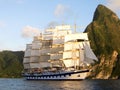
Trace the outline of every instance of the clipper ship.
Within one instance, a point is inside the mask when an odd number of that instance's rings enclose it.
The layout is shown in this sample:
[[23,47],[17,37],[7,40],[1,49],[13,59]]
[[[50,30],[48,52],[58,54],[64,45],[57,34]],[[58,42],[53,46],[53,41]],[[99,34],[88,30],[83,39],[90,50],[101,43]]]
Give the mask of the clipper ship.
[[33,40],[31,44],[27,44],[26,47],[23,63],[24,67],[23,76],[28,80],[81,80],[86,78],[89,71],[89,67],[95,60],[98,61],[97,57],[95,55],[90,47],[90,42],[89,42],[87,33],[72,33],[72,29],[70,25],[58,25],[60,26],[56,26],[53,28],[49,28],[44,31],[44,33],[42,33],[38,36],[34,36]]

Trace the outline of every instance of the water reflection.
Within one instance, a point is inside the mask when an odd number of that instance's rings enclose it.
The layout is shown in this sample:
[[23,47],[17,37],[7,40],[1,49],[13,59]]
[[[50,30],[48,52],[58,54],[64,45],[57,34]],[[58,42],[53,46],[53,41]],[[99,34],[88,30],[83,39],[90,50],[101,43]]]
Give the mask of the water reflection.
[[7,79],[1,78],[0,81],[0,90],[120,90],[120,80],[91,80],[75,81],[28,81],[21,79]]

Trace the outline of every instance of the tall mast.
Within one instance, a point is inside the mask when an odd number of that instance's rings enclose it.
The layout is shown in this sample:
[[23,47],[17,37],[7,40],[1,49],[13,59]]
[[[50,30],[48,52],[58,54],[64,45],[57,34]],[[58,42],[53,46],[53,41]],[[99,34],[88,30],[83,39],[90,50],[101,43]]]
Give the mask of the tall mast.
[[74,33],[76,33],[76,22],[74,25]]
[[79,44],[79,68],[80,66],[80,60],[81,56],[80,58],[81,52],[81,48]]

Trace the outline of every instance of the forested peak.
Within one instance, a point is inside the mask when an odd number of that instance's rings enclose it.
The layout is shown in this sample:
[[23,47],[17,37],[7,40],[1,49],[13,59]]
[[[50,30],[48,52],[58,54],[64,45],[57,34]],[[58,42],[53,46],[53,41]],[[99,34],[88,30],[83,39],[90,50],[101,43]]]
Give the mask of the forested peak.
[[93,21],[95,21],[103,18],[106,17],[111,18],[109,17],[115,18],[118,22],[119,19],[117,15],[111,10],[105,6],[100,4],[101,5],[98,5],[96,9],[94,14]]
[[100,55],[101,54],[106,54],[104,53],[108,54],[113,52],[113,50],[118,50],[116,51],[120,52],[120,39],[119,41],[120,35],[119,36],[120,32],[120,21],[117,15],[111,10],[105,6],[101,5],[98,5],[96,9],[93,17],[93,21],[89,24],[85,30],[85,32],[89,32],[89,40],[90,38],[92,48]]

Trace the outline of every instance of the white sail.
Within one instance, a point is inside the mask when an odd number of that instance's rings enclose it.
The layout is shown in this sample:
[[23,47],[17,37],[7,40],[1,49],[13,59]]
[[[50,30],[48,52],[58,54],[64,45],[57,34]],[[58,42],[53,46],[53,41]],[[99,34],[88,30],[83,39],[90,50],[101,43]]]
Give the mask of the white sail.
[[71,51],[66,51],[68,52],[63,52],[63,59],[71,58],[76,57],[76,58],[79,57],[79,51],[75,51],[74,53]]
[[63,62],[65,65],[65,67],[70,67],[74,66],[74,61],[71,59],[67,60],[63,60]]
[[87,43],[84,43],[85,55],[85,61],[89,63],[93,63],[94,61],[92,60],[94,60],[98,61],[97,57],[95,55],[92,50]]
[[31,56],[40,56],[41,54],[40,50],[38,49],[32,49],[31,52]]
[[30,61],[30,57],[25,57],[24,56],[23,63],[29,63]]
[[64,47],[63,46],[57,47],[59,46],[57,46],[50,48],[50,50],[51,54],[56,53],[57,53],[64,50]]
[[40,66],[40,63],[30,63],[30,68],[40,68],[41,64]]
[[69,51],[75,49],[79,49],[79,46],[80,42],[67,42],[66,44],[65,42],[64,49],[65,51]]
[[50,48],[48,47],[46,48],[44,48],[40,50],[41,55],[48,55],[50,52]]
[[53,42],[53,44],[63,44],[64,43],[64,39],[54,39]]
[[82,40],[88,40],[87,33],[76,33],[74,34],[69,34],[65,36],[65,42],[66,42],[79,39]]
[[30,62],[32,63],[36,63],[34,62],[39,63],[40,59],[39,55],[37,58],[37,56],[33,56],[31,57],[30,58]]
[[50,55],[41,55],[40,57],[40,61],[46,61],[46,63],[49,59],[50,61]]
[[40,62],[40,68],[49,67],[51,67],[51,63],[47,62]]
[[50,56],[50,60],[58,60],[62,59],[63,55],[61,54],[51,54]]
[[42,45],[43,44],[39,41],[36,41],[32,43],[32,49],[40,49]]
[[23,64],[24,68],[25,69],[30,69],[30,64],[29,63],[25,63]]
[[80,48],[79,53],[79,58],[81,63],[85,62],[84,61],[84,57],[85,55],[84,52],[85,54],[84,48],[82,48],[79,44],[79,50]]
[[44,34],[43,36],[43,40],[50,40],[54,37],[50,34]]

